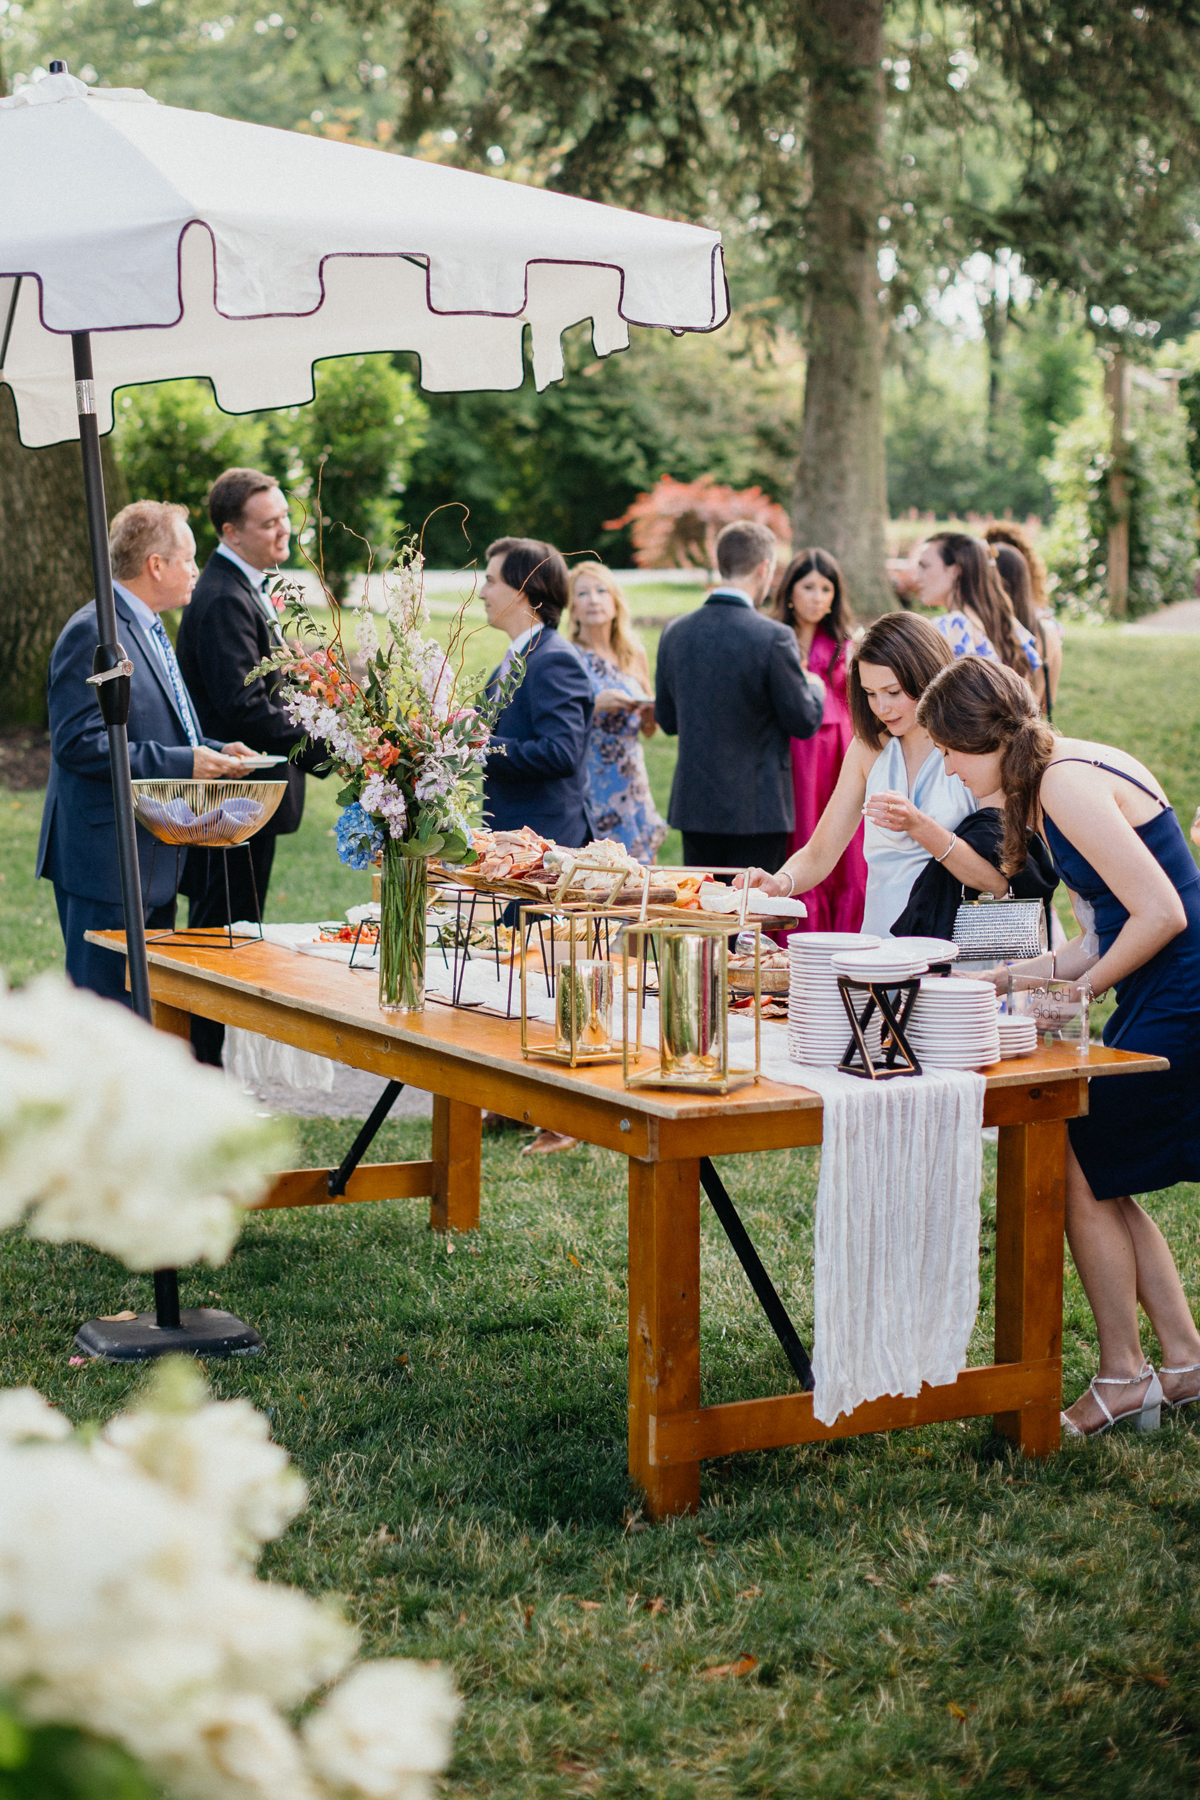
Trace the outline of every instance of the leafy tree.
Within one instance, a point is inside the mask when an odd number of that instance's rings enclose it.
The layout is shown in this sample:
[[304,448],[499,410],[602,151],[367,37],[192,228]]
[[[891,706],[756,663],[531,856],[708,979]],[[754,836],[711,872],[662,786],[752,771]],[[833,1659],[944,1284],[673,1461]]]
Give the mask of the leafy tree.
[[[1139,392],[1130,423],[1125,469],[1129,514],[1128,612],[1138,615],[1194,595],[1197,567],[1197,492],[1187,457],[1187,414],[1171,402],[1164,385],[1158,397]],[[1112,524],[1109,473],[1113,456],[1111,422],[1096,382],[1084,413],[1058,434],[1047,472],[1057,505],[1044,550],[1059,602],[1068,610],[1094,616],[1106,611],[1108,599],[1108,557]]]
[[507,533],[529,533],[552,540],[567,552],[591,551],[622,567],[633,559],[630,533],[607,525],[667,472],[689,482],[707,474],[736,488],[760,486],[775,498],[787,497],[798,450],[798,414],[804,367],[793,339],[750,317],[719,336],[664,339],[663,333],[634,331],[629,352],[597,362],[586,331],[572,333],[566,345],[566,379],[537,395],[530,382],[515,393],[429,395],[426,441],[416,455],[403,501],[404,520],[412,528],[424,527],[428,560],[453,567],[480,556],[490,540]]
[[317,370],[315,403],[299,412],[297,420],[307,469],[307,494],[314,511],[319,499],[321,518],[321,560],[325,578],[337,598],[344,595],[350,573],[365,568],[369,554],[385,550],[400,523],[400,498],[413,453],[422,441],[427,409],[410,376],[397,370],[387,355],[346,356],[323,363]]
[[266,432],[258,415],[232,416],[218,408],[210,382],[198,379],[174,381],[122,390],[114,398],[114,446],[131,499],[170,501],[185,505],[202,563],[216,546],[206,508],[208,491],[218,475],[229,466],[257,466],[262,461]]

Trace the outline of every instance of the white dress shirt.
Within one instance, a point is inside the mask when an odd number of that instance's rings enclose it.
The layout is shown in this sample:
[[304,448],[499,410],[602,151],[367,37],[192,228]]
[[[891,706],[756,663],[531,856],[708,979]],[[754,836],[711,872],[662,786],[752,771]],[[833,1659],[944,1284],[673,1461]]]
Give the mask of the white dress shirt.
[[274,572],[257,569],[246,561],[226,544],[222,542],[217,547],[218,553],[225,557],[243,572],[249,581],[253,592],[269,622],[276,632],[280,631],[278,614],[265,592],[266,585]]

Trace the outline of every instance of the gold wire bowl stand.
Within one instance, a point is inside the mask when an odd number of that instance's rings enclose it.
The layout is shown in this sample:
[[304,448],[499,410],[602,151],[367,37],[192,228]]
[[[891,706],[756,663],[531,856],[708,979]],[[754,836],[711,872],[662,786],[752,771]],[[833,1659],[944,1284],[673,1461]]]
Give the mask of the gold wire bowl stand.
[[[171,846],[193,846],[224,849],[243,844],[272,818],[288,788],[286,781],[159,779],[132,782],[135,816],[139,824],[160,843]],[[190,823],[184,814],[191,812]]]

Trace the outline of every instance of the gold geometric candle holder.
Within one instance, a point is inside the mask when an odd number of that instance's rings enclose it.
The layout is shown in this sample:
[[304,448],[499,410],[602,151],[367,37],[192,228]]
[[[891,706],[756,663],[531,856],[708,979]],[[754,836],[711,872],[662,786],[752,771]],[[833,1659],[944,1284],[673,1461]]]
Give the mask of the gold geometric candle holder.
[[[626,1088],[650,1087],[725,1093],[759,1080],[761,1063],[761,927],[716,914],[683,922],[651,919],[627,923],[622,934],[623,1071]],[[728,941],[731,925],[754,934],[754,1062],[751,1068],[731,1068],[729,1053]],[[658,1046],[648,1046],[642,1041],[646,967],[651,957],[657,966],[659,1019]],[[634,997],[636,1023],[631,1036],[627,1003]],[[649,1066],[634,1068],[648,1055]]]

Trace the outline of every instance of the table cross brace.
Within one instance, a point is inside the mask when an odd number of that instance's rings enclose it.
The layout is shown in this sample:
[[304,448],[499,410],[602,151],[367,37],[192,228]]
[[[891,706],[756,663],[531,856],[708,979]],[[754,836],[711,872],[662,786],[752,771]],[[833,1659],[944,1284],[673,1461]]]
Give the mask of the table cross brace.
[[810,1359],[785,1307],[767,1273],[729,1195],[709,1158],[699,1158],[700,1182],[743,1268],[768,1321],[804,1391],[813,1391],[814,1379]]
[[332,1198],[344,1195],[350,1178],[373,1141],[404,1085],[401,1081],[390,1080],[387,1084],[343,1161],[336,1169],[329,1172],[326,1190]]

